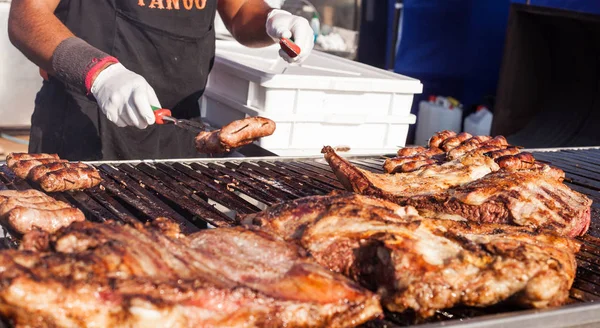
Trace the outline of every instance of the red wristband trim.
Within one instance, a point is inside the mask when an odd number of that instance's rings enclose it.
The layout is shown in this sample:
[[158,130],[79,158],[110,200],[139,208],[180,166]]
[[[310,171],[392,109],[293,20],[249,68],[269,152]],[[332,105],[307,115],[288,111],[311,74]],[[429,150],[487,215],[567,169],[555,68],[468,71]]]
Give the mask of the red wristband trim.
[[119,63],[118,59],[112,56],[108,56],[101,59],[94,58],[90,64],[91,68],[87,72],[85,76],[85,86],[88,95],[91,91],[92,83],[93,78],[96,74],[105,64],[110,63]]

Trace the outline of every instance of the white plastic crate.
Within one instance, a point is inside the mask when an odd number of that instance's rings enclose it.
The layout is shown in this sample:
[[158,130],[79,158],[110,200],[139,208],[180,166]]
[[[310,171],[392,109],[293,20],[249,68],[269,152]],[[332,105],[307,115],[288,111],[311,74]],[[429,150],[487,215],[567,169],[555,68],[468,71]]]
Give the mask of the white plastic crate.
[[275,135],[260,141],[261,146],[280,155],[297,155],[318,154],[324,144],[335,146],[349,146],[352,153],[374,153],[392,151],[405,144],[409,124],[415,123],[415,117],[410,112],[414,94],[422,92],[422,85],[418,80],[338,57],[316,51],[301,65],[283,65],[278,55],[279,45],[263,48],[247,48],[233,41],[218,40],[214,67],[209,77],[204,97],[200,99],[204,119],[218,127],[240,118],[259,115],[273,119],[278,124]]
[[348,154],[378,154],[395,153],[399,147],[404,147],[407,136],[409,125],[415,123],[415,116],[411,114],[407,116],[378,116],[368,113],[347,115],[335,114],[330,114],[326,112],[310,114],[296,114],[267,112],[242,104],[210,91],[206,91],[201,100],[202,115],[205,120],[215,126],[223,126],[234,120],[242,119],[249,116],[261,116],[269,118],[276,122],[276,129],[274,135],[257,140],[256,144],[281,156],[304,156],[319,155],[323,145],[350,147]]
[[258,108],[266,112],[305,114],[322,112],[346,114],[354,113],[359,114],[368,111],[378,115],[409,116],[414,94],[422,93],[422,84],[418,80],[324,53],[314,51],[301,66],[293,65],[283,69],[277,63],[279,45],[263,48],[247,48],[234,41],[217,40],[217,47],[214,67],[208,79],[207,89],[246,105]]

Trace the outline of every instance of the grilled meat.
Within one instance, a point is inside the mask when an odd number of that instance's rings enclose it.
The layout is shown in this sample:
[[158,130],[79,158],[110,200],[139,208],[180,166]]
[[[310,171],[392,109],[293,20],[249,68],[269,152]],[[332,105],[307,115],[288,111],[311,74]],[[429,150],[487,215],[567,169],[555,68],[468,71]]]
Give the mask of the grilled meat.
[[9,168],[15,165],[16,162],[24,160],[51,159],[59,160],[60,159],[58,155],[56,154],[46,154],[42,153],[40,154],[18,153],[11,153],[7,155],[6,159],[7,165]]
[[535,168],[540,168],[544,166],[544,164],[537,162],[534,157],[531,153],[519,153],[515,155],[507,155],[499,157],[495,160],[498,165],[503,169],[514,170],[521,170]]
[[326,159],[341,183],[348,190],[363,194],[376,196],[400,203],[410,196],[436,193],[446,190],[451,187],[460,185],[477,179],[499,169],[498,165],[490,158],[485,156],[466,156],[440,165],[426,166],[412,172],[394,175],[373,173],[356,167],[335,153],[332,148],[327,146],[322,149]]
[[400,148],[397,152],[397,156],[400,157],[409,157],[421,154],[422,153],[428,151],[429,148],[427,148],[420,146],[406,146],[408,147]]
[[37,182],[49,173],[63,169],[70,168],[89,168],[89,165],[82,163],[74,163],[54,162],[56,163],[51,163],[37,166],[31,169],[28,174],[27,178],[33,182]]
[[456,132],[448,130],[443,130],[445,131],[440,131],[435,133],[430,139],[428,143],[429,147],[432,148],[440,148],[441,144],[448,138],[456,136]]
[[430,159],[427,159],[423,160],[419,160],[406,163],[396,166],[391,173],[406,172],[412,172],[417,170],[425,166],[433,165],[439,162],[435,161],[437,160]]
[[589,226],[591,200],[585,196],[572,190],[561,182],[564,174],[561,170],[544,165],[537,169],[519,170],[504,170],[499,172],[499,166],[489,157],[477,154],[471,154],[441,165],[425,167],[413,172],[393,175],[373,173],[356,167],[325,146],[325,158],[344,187],[348,190],[363,194],[384,198],[402,205],[411,205],[417,208],[421,214],[427,217],[448,218],[478,222],[489,222],[511,224],[551,229],[568,236],[584,235]]
[[13,166],[8,167],[14,172],[16,176],[22,179],[26,179],[28,175],[30,170],[37,166],[45,164],[55,163],[57,162],[62,163],[66,163],[66,160],[59,160],[52,158],[45,158],[41,159],[37,159],[27,160],[16,161]]
[[450,217],[459,220],[499,223],[544,228],[549,229],[557,233],[571,237],[586,234],[590,223],[590,207],[592,202],[588,197],[572,190],[566,185],[559,181],[552,168],[547,167],[541,169],[511,172],[501,171],[492,173],[476,181],[437,194],[412,197],[406,200],[405,204],[415,206],[422,215],[429,217],[446,218]]
[[515,155],[520,153],[520,149],[517,147],[512,146],[510,147],[496,150],[485,153],[485,155],[490,157],[495,160],[496,159],[503,156],[510,155]]
[[424,161],[429,160],[429,156],[423,155],[418,154],[418,155],[407,156],[391,158],[386,159],[383,166],[384,170],[388,173],[405,172],[399,168],[404,164],[409,163],[417,161]]
[[10,154],[7,158],[8,167],[21,179],[27,178],[38,185],[47,192],[55,192],[72,190],[90,188],[98,185],[101,181],[101,177],[95,168],[86,164],[80,163],[70,163],[66,160],[59,159],[57,154],[32,154],[19,153],[15,154]]
[[45,194],[44,193],[34,189],[27,189],[25,190],[0,190],[0,201],[2,199],[15,197],[20,199],[25,198],[37,197],[44,198],[49,200],[53,200],[53,198]]
[[45,192],[55,192],[90,188],[99,184],[103,180],[96,168],[90,166],[82,167],[78,167],[70,166],[70,167],[49,172],[36,181]]
[[[36,205],[17,206],[8,212],[3,218],[10,226],[13,230],[21,234],[26,233],[34,229],[40,229],[49,232],[54,232],[61,228],[69,225],[74,222],[84,221],[86,216],[77,208],[68,207],[60,208],[62,206],[56,204],[51,207],[46,204],[46,209]],[[58,207],[58,209],[53,209]]]
[[23,207],[35,209],[48,210],[55,210],[67,208],[71,207],[69,204],[59,201],[54,200],[50,201],[45,199],[36,197],[21,199],[15,198],[10,198],[4,201],[0,202],[0,217],[5,215],[12,210],[17,207]]
[[460,145],[464,141],[473,137],[472,135],[466,132],[462,132],[455,136],[446,139],[440,144],[440,148],[444,151],[448,151]]
[[263,137],[273,135],[276,126],[275,122],[269,119],[261,117],[250,117],[245,119],[234,121],[218,130],[212,131],[203,131],[198,134],[195,141],[197,150],[201,153],[205,153],[212,154],[228,152],[232,149],[240,147],[249,144],[258,139]]
[[159,218],[160,228],[149,226],[124,226],[111,222],[104,224],[77,222],[51,235],[33,232],[25,236],[21,250],[0,251],[0,312],[20,326],[53,327],[91,326],[98,327],[251,327],[255,326],[268,327],[344,327],[358,325],[380,314],[381,310],[377,297],[342,276],[330,272],[302,255],[296,247],[274,239],[267,235],[238,228],[207,230],[188,237],[168,237],[160,229],[177,230],[171,224]]
[[447,152],[447,156],[449,160],[457,159],[463,156],[469,152],[478,148],[482,146],[489,145],[494,145],[499,147],[504,146],[508,146],[506,139],[502,136],[498,136],[494,138],[487,136],[475,136],[465,141],[455,148]]
[[[340,196],[313,196],[273,206],[262,212],[247,216],[244,221],[247,226],[259,228],[301,245],[321,264],[348,276],[381,295],[383,305],[392,311],[413,310],[422,317],[430,316],[437,310],[461,305],[474,306],[486,306],[508,301],[527,307],[541,308],[560,305],[566,301],[575,275],[576,265],[574,254],[580,246],[576,241],[550,234],[544,234],[529,228],[421,218],[414,215],[414,209],[404,208],[405,215],[385,202],[378,204],[372,198]],[[364,198],[370,202],[361,202]]]
[[13,232],[23,234],[36,229],[40,229],[47,232],[53,232],[76,221],[83,221],[85,218],[84,214],[78,209],[72,207],[68,204],[54,199],[36,190],[31,189],[22,191],[8,190],[0,191],[0,221],[9,226]]

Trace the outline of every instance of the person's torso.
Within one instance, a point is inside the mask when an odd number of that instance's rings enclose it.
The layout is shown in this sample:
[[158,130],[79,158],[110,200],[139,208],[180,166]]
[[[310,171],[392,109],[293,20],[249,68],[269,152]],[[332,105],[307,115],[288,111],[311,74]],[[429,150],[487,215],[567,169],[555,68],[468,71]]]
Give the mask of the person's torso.
[[[200,117],[198,99],[203,92],[214,59],[215,39],[213,25],[216,9],[216,0],[62,0],[54,13],[75,35],[101,50],[117,58],[127,68],[143,76],[154,89],[163,107],[171,109],[173,116],[183,119]],[[32,150],[57,152],[72,160],[98,160],[199,157],[194,148],[194,133],[179,128],[171,124],[163,125],[152,125],[143,130],[132,127],[119,128],[104,116],[91,96],[86,96],[66,86],[52,77],[49,82],[44,84],[36,102],[36,110],[32,118]],[[60,124],[54,124],[55,118],[60,118]]]
[[163,107],[172,109],[174,115],[183,118],[198,116],[197,107],[197,100],[204,90],[208,75],[212,67],[215,49],[214,19],[216,11],[216,0],[62,0],[55,12],[56,16],[76,35],[99,49],[116,57],[127,68],[143,76],[155,90]]

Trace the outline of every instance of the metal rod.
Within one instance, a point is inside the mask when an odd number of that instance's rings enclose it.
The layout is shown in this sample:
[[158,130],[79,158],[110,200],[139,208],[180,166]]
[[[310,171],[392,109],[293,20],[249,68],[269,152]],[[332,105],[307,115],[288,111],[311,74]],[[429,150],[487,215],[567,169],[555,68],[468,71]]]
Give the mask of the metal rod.
[[246,214],[258,212],[260,209],[239,197],[228,189],[226,185],[215,181],[201,174],[182,164],[178,163],[173,164],[172,167],[161,163],[157,164],[157,168],[164,170],[170,175],[196,191],[217,202],[221,203],[222,205],[230,207],[240,213]]
[[265,204],[269,206],[277,202],[278,200],[267,193],[260,190],[255,189],[247,185],[243,182],[237,180],[228,175],[220,173],[218,171],[199,164],[194,163],[190,166],[195,170],[198,171],[212,179],[219,181],[227,185],[228,187],[233,189]]

